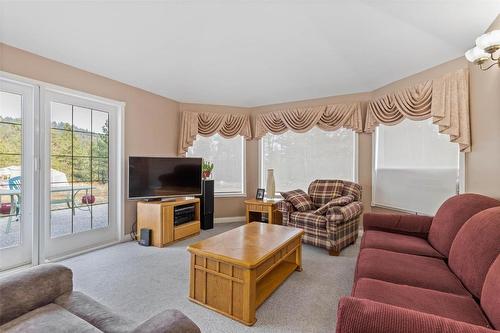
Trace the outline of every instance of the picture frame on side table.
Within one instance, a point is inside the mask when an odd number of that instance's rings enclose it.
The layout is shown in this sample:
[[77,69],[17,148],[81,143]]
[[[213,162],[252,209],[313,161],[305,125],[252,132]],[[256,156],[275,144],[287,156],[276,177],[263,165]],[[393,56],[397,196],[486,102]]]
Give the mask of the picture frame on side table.
[[263,200],[264,198],[265,193],[265,189],[261,188],[258,188],[256,194],[256,199],[259,200]]

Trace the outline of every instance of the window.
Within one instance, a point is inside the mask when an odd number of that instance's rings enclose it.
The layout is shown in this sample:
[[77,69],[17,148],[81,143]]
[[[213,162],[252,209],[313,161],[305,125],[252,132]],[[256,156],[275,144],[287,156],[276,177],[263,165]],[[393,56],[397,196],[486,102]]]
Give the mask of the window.
[[214,179],[215,193],[221,195],[245,195],[244,179],[245,149],[245,142],[243,137],[239,136],[228,139],[222,137],[218,134],[208,137],[197,136],[193,146],[189,148],[187,156],[196,157],[201,157],[206,161],[214,163],[214,169],[212,173],[212,178]]
[[449,137],[438,133],[438,127],[432,123],[431,119],[424,121],[413,121],[406,119],[399,124],[392,126],[379,125],[375,133],[374,150],[373,191],[372,199],[373,204],[425,214],[434,214],[443,201],[457,193],[459,174],[459,153],[457,144],[449,142]]
[[51,213],[51,223],[50,228],[52,238],[108,226],[108,200],[109,158],[109,117],[107,112],[92,109],[63,103],[51,102]]
[[261,139],[260,173],[261,186],[265,187],[267,174],[266,169],[274,169],[274,173],[277,191],[285,191],[297,189],[302,189],[306,191],[310,183],[316,179],[332,179],[357,180],[356,169],[357,137],[353,131],[341,128],[335,131],[324,131],[317,127],[315,127],[306,133],[297,133],[290,131],[278,135],[268,134]]
[[19,199],[21,192],[22,152],[22,95],[17,94],[4,91],[0,91],[0,206],[0,249],[17,246],[21,245],[21,237],[22,231],[20,227],[20,223],[14,223],[20,220],[21,209],[21,203]]

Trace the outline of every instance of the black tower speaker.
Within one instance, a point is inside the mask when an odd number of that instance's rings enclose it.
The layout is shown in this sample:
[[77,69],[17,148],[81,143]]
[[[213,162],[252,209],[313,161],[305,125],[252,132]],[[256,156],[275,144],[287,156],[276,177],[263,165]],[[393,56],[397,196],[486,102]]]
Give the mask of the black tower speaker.
[[214,221],[214,180],[202,180],[202,194],[203,195],[199,196],[200,200],[201,227],[203,230],[212,229]]

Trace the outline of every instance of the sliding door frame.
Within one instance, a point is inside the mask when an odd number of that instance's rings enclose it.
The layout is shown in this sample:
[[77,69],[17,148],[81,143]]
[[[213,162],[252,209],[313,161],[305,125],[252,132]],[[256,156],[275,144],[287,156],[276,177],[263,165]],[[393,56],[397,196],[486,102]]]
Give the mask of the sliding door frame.
[[[126,241],[125,228],[125,216],[124,211],[125,207],[126,193],[124,193],[126,177],[125,170],[126,161],[125,156],[125,143],[124,139],[125,127],[125,109],[126,103],[59,86],[49,83],[21,76],[7,72],[0,71],[1,78],[19,84],[33,87],[33,132],[30,137],[33,141],[32,183],[33,195],[32,261],[30,265],[36,266],[43,263],[57,260],[121,242]],[[114,172],[116,180],[114,186],[109,186],[109,195],[115,199],[114,218],[116,222],[116,241],[82,249],[76,252],[55,258],[48,259],[45,253],[44,243],[47,231],[45,227],[47,223],[45,214],[47,209],[42,206],[46,203],[45,186],[51,186],[46,183],[46,175],[41,174],[41,169],[47,170],[45,165],[50,164],[50,150],[46,145],[45,139],[49,130],[42,128],[45,124],[42,116],[46,111],[42,109],[45,105],[45,94],[49,91],[58,92],[62,94],[70,95],[112,107],[116,109],[116,127],[113,134],[116,146],[113,169],[110,164],[110,172]]]
[[[92,248],[116,243],[122,241],[124,233],[123,226],[123,216],[122,212],[123,198],[120,194],[123,192],[123,138],[122,134],[123,120],[123,103],[109,100],[64,88],[52,86],[41,87],[40,124],[40,136],[41,140],[40,155],[41,174],[40,181],[41,187],[40,208],[40,215],[44,221],[41,225],[40,249],[40,261],[45,262],[61,259]],[[108,226],[100,229],[94,229],[52,238],[50,227],[51,222],[50,195],[51,146],[50,142],[51,134],[50,126],[51,122],[50,107],[51,102],[63,103],[106,112],[108,113],[110,130],[109,135],[109,166],[108,193],[109,197],[108,208]]]
[[[39,187],[36,181],[39,171],[39,166],[37,158],[38,152],[38,146],[35,139],[38,134],[39,96],[39,87],[24,80],[19,80],[4,72],[0,72],[0,76],[1,86],[6,88],[10,92],[16,93],[22,96],[21,123],[21,138],[22,142],[21,149],[21,193],[22,197],[21,204],[21,215],[20,219],[21,223],[21,244],[13,247],[0,250],[11,257],[12,264],[8,261],[5,267],[0,267],[0,271],[29,265],[37,265],[39,257],[39,231],[38,216],[39,206],[37,198]],[[28,256],[22,253],[28,251],[28,245],[31,252],[31,258],[28,262],[20,258],[27,258]],[[26,240],[26,234],[30,234]],[[21,253],[16,253],[16,251],[21,251]]]

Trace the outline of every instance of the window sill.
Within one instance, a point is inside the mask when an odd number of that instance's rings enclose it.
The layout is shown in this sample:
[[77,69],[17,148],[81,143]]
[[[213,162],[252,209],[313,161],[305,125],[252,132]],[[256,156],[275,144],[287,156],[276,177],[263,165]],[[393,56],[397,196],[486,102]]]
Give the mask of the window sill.
[[245,193],[214,193],[214,197],[217,198],[228,198],[247,197],[247,194]]
[[389,205],[385,205],[379,204],[372,202],[371,205],[371,207],[384,209],[402,213],[413,215],[429,215],[424,213],[413,211]]

